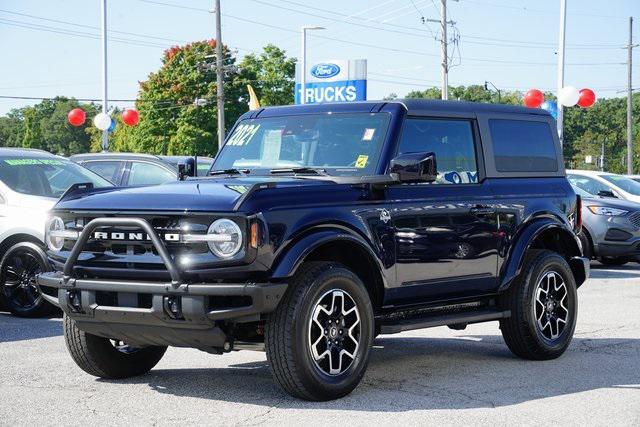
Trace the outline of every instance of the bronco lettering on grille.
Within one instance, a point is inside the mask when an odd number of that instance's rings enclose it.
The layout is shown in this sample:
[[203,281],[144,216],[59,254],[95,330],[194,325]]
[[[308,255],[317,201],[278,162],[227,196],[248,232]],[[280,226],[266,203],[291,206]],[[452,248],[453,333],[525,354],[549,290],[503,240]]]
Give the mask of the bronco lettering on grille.
[[[151,241],[150,237],[147,233],[135,232],[95,232],[93,238],[96,240],[110,240],[133,241]],[[166,234],[159,236],[166,241],[180,241],[180,235],[176,233],[166,233]]]

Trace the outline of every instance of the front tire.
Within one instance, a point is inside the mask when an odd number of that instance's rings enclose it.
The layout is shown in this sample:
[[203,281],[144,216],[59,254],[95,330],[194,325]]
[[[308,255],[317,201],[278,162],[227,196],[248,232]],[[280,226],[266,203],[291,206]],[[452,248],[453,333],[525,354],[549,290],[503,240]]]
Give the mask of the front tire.
[[501,304],[503,308],[511,311],[511,317],[500,320],[500,327],[504,340],[511,351],[521,358],[533,360],[547,360],[556,358],[563,354],[571,342],[576,325],[577,315],[577,295],[575,281],[571,270],[565,259],[558,254],[548,250],[533,250],[527,255],[521,272],[501,298]]
[[97,377],[109,379],[118,379],[127,378],[144,374],[150,371],[162,358],[167,348],[162,346],[151,346],[140,348],[131,347],[120,341],[112,340],[87,333],[78,328],[75,321],[65,314],[63,325],[65,341],[69,352],[76,363],[80,368],[89,374]]
[[367,366],[374,333],[373,309],[368,292],[360,279],[352,272],[340,264],[325,262],[310,262],[302,265],[294,277],[285,295],[275,311],[269,315],[265,331],[266,352],[274,377],[284,390],[293,396],[304,400],[321,401],[336,399],[347,395],[358,385],[364,374]]

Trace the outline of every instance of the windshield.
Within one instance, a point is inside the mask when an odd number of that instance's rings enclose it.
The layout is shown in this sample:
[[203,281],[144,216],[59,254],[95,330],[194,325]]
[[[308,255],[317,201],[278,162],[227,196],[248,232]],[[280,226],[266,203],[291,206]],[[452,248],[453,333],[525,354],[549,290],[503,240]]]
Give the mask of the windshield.
[[298,168],[312,168],[325,169],[327,173],[341,175],[365,175],[374,173],[391,116],[385,113],[361,114],[319,114],[243,120],[229,137],[216,159],[212,170],[241,169],[249,169],[253,173],[275,169]]
[[584,190],[579,187],[575,185],[572,185],[572,187],[575,193],[580,196],[584,198],[592,198],[593,196],[593,195]]
[[11,189],[20,193],[39,196],[58,198],[72,185],[78,183],[93,183],[94,187],[104,187],[113,186],[110,182],[96,174],[66,159],[54,157],[48,158],[43,157],[31,158],[15,158],[1,157],[0,162],[0,180]]
[[640,195],[640,183],[621,175],[601,175],[601,179],[602,178],[623,190],[628,193],[635,195]]

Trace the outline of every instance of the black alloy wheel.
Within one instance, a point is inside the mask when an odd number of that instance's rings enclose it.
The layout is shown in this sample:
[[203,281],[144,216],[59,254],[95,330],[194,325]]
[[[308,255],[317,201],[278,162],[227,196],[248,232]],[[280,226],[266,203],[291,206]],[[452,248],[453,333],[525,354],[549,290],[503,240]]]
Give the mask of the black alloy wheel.
[[53,306],[45,301],[36,282],[36,275],[48,269],[43,250],[36,244],[29,242],[21,242],[10,248],[3,257],[0,267],[0,292],[6,306],[12,314],[23,317],[36,317],[53,313]]

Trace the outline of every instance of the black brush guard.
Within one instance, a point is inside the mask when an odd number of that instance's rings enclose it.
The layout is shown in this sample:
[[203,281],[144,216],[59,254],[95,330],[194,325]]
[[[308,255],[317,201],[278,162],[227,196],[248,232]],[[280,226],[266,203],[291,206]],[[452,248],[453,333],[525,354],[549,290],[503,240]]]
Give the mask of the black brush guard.
[[[112,337],[128,336],[134,342],[200,347],[205,337],[190,337],[186,330],[213,329],[217,320],[253,321],[259,319],[260,315],[274,310],[286,290],[287,283],[186,283],[165,245],[149,222],[141,218],[109,218],[93,218],[82,230],[64,265],[63,271],[43,273],[36,277],[39,285],[57,289],[57,297],[43,294],[48,301],[59,306],[89,332]],[[105,227],[130,227],[139,229],[148,234],[171,278],[171,282],[161,282],[75,278],[74,267],[85,246],[96,229]],[[218,297],[249,297],[251,302],[247,305],[226,307],[216,304],[214,309],[210,309],[209,299]],[[98,292],[118,293],[118,306],[99,305],[95,299]],[[172,318],[166,310],[166,297],[179,298],[181,309],[181,319]],[[139,308],[135,303],[137,294],[151,294],[151,308]],[[174,336],[166,331],[166,327],[184,331]]]

